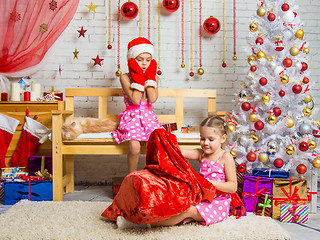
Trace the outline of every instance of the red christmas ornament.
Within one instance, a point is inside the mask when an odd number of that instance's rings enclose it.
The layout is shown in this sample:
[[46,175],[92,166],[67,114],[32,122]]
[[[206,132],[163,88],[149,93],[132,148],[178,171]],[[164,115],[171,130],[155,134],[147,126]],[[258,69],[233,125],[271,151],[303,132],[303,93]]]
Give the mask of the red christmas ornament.
[[279,92],[279,96],[282,97],[286,96],[285,95],[285,91],[281,90]]
[[258,69],[257,68],[255,65],[252,65],[250,68],[251,71],[254,72]]
[[110,51],[112,49],[112,45],[109,44],[107,47]]
[[277,168],[281,168],[282,167],[284,163],[282,159],[278,158],[274,160],[274,166]]
[[275,14],[271,13],[269,13],[268,18],[269,21],[274,21],[276,18]]
[[162,73],[161,70],[158,70],[157,73],[159,75],[163,74]]
[[284,11],[284,12],[289,10],[290,7],[289,6],[287,3],[284,3],[281,7],[282,11]]
[[287,68],[291,67],[292,65],[292,60],[291,59],[287,57],[287,59],[286,57],[283,61],[283,66]]
[[274,109],[273,107],[273,112],[276,117],[280,116],[281,114],[281,109],[277,107],[275,107]]
[[259,120],[255,122],[254,125],[255,129],[258,130],[262,130],[264,127],[264,123],[260,120]]
[[241,173],[245,172],[246,170],[246,165],[242,163],[238,165],[237,166],[237,170]]
[[303,62],[301,63],[302,65],[301,71],[304,71],[308,69],[308,67],[307,63]]
[[137,5],[135,3],[131,2],[127,2],[123,4],[121,8],[121,14],[127,19],[133,19],[137,16],[139,11]]
[[100,60],[99,55],[99,53],[96,58],[92,58],[93,61],[94,59],[94,65],[92,66],[94,66],[98,64],[98,65],[102,66],[101,63],[104,59],[102,57]]
[[246,111],[250,110],[251,106],[250,103],[246,102],[244,102],[244,104],[243,102],[241,106],[242,110]]
[[191,77],[195,76],[194,75],[194,72],[190,72],[189,75]]
[[304,152],[308,150],[309,148],[309,146],[307,142],[301,142],[299,145],[299,150]]
[[83,27],[81,27],[81,30],[76,30],[80,33],[79,34],[78,38],[80,38],[82,35],[85,39],[85,35],[84,35],[87,30],[83,29]]
[[316,138],[320,138],[320,128],[318,129],[314,129],[313,132],[313,136]]
[[305,77],[303,79],[303,83],[305,84],[309,83],[309,78]]
[[304,164],[300,164],[296,167],[296,171],[300,174],[302,174],[306,173],[307,169],[307,168]]
[[251,151],[251,152],[248,153],[246,157],[249,162],[254,162],[255,161],[257,157],[255,153]]
[[218,19],[211,16],[211,17],[208,18],[204,21],[203,26],[204,29],[206,33],[211,34],[217,34],[215,33],[219,32],[221,26],[219,21]]
[[228,65],[224,62],[222,64],[223,69],[224,68]]
[[284,45],[283,41],[279,40],[278,40],[275,42],[276,46],[275,50],[278,51],[282,51],[284,49]]
[[165,10],[169,12],[173,12],[177,11],[180,5],[180,1],[178,0],[163,0],[162,4]]
[[302,89],[301,85],[296,84],[297,85],[295,85],[292,87],[292,91],[296,94],[297,94],[301,93]]
[[262,45],[264,42],[263,38],[259,37],[258,37],[255,42],[256,42],[257,45]]
[[260,85],[264,86],[265,85],[267,84],[267,79],[264,77],[260,78],[259,81]]

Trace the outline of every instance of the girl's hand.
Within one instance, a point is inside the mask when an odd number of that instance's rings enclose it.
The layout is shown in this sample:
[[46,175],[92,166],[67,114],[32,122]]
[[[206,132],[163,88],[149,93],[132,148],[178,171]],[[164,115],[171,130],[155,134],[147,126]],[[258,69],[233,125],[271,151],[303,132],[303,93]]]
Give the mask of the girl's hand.
[[132,82],[130,86],[133,89],[135,89],[141,92],[144,92],[145,79],[144,74],[141,68],[138,64],[135,59],[130,58],[128,61],[128,65],[130,76],[131,74]]
[[156,78],[157,66],[157,62],[153,59],[152,59],[150,64],[148,68],[146,70],[144,74],[145,84],[144,86],[147,87],[151,86],[152,87],[156,88],[157,86]]

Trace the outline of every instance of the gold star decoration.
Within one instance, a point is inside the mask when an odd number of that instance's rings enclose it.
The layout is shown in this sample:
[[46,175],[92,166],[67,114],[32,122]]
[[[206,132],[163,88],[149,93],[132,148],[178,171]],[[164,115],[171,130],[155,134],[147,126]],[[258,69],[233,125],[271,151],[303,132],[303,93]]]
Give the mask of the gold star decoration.
[[39,31],[40,32],[43,34],[47,31],[48,31],[48,25],[46,23],[42,23],[40,26]]
[[74,56],[74,60],[76,57],[78,60],[78,54],[79,52],[76,47],[74,53],[73,51]]
[[95,14],[96,13],[95,9],[97,6],[98,5],[93,5],[92,1],[90,5],[87,5],[85,6],[89,8],[88,12],[89,14],[92,10]]

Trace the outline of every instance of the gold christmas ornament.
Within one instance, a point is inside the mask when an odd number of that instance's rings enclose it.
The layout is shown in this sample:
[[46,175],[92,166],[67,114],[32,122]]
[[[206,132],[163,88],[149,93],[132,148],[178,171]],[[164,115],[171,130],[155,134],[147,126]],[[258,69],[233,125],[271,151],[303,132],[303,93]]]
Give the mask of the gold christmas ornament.
[[320,168],[320,160],[318,157],[314,159],[312,163],[312,165],[316,168]]
[[308,107],[307,107],[303,109],[303,113],[306,117],[310,117],[312,113],[312,110]]
[[262,95],[261,100],[262,103],[265,103],[270,102],[270,96],[268,95]]
[[267,121],[268,123],[273,125],[274,124],[277,122],[277,117],[273,114],[272,113],[267,117]]
[[263,163],[267,162],[269,159],[268,154],[264,153],[260,153],[258,156],[258,160]]
[[299,54],[299,48],[295,46],[293,47],[291,47],[290,50],[290,54],[293,56],[295,56]]
[[288,116],[286,124],[284,125],[288,128],[292,128],[293,127],[295,123],[294,119],[293,119],[289,117]]
[[272,59],[272,57],[267,57],[267,61],[270,62]]
[[253,22],[253,24],[252,22],[249,26],[249,30],[252,32],[254,32],[258,30],[258,25],[257,24]]
[[248,57],[247,61],[250,65],[252,61],[256,61],[256,57],[252,55]]
[[233,148],[232,150],[231,148],[230,153],[233,157],[234,158],[238,157],[237,156],[237,154],[235,150]]
[[289,76],[285,74],[282,74],[279,79],[281,80],[279,81],[283,84],[285,84],[289,82]]
[[265,58],[266,58],[266,56],[265,52],[261,51],[259,51],[256,55],[256,56],[258,59]]
[[264,16],[266,13],[266,9],[263,7],[259,7],[257,10],[257,15],[260,16]]
[[258,121],[258,115],[255,113],[251,113],[251,115],[250,113],[248,117],[250,122],[254,122]]
[[183,63],[179,66],[181,66],[181,68],[185,68],[185,64]]
[[289,155],[290,155],[294,154],[295,150],[294,146],[293,145],[289,145],[285,148],[285,152]]
[[122,73],[120,69],[118,69],[115,73],[116,76],[119,77],[123,74]]
[[230,133],[236,130],[236,127],[232,124],[228,124],[228,130]]
[[309,48],[304,48],[303,51],[304,53],[308,54],[310,52]]
[[304,34],[304,31],[301,29],[300,29],[296,31],[295,36],[300,39],[303,38]]
[[254,133],[250,136],[250,140],[251,138],[253,142],[256,143],[259,141],[259,136]]
[[308,144],[310,150],[311,148],[311,150],[315,149],[317,145],[316,141],[309,139]]
[[199,75],[203,75],[204,74],[204,70],[201,68],[200,67],[197,71],[197,72]]
[[235,61],[237,60],[237,56],[235,54],[233,57],[234,62]]
[[313,95],[309,94],[307,96],[306,94],[304,101],[306,104],[312,101],[312,96]]

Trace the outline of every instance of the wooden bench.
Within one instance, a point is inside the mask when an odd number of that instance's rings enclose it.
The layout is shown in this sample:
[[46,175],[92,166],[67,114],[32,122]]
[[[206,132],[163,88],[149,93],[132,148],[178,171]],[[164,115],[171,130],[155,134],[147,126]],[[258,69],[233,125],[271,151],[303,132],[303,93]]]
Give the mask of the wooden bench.
[[[62,139],[62,126],[63,122],[74,117],[74,97],[98,97],[98,118],[105,118],[116,119],[117,115],[125,109],[119,110],[118,114],[107,114],[108,98],[112,101],[114,97],[122,97],[122,88],[67,88],[65,91],[65,110],[58,110],[52,111],[52,138],[53,160],[53,200],[58,201],[63,200],[63,192],[74,192],[74,155],[112,155],[127,154],[128,150],[128,146],[127,142],[119,144],[112,138],[94,139],[84,139],[66,140]],[[163,97],[175,99],[175,110],[173,115],[156,115],[161,123],[169,123],[176,122],[179,130],[184,125],[183,121],[184,117],[184,98],[206,98],[208,103],[208,115],[216,114],[224,117],[225,112],[216,112],[216,90],[210,90],[206,89],[202,90],[186,89],[159,89],[159,99]],[[194,148],[199,146],[199,138],[178,138],[179,145],[183,148]],[[145,155],[146,146],[141,146],[141,153]]]

